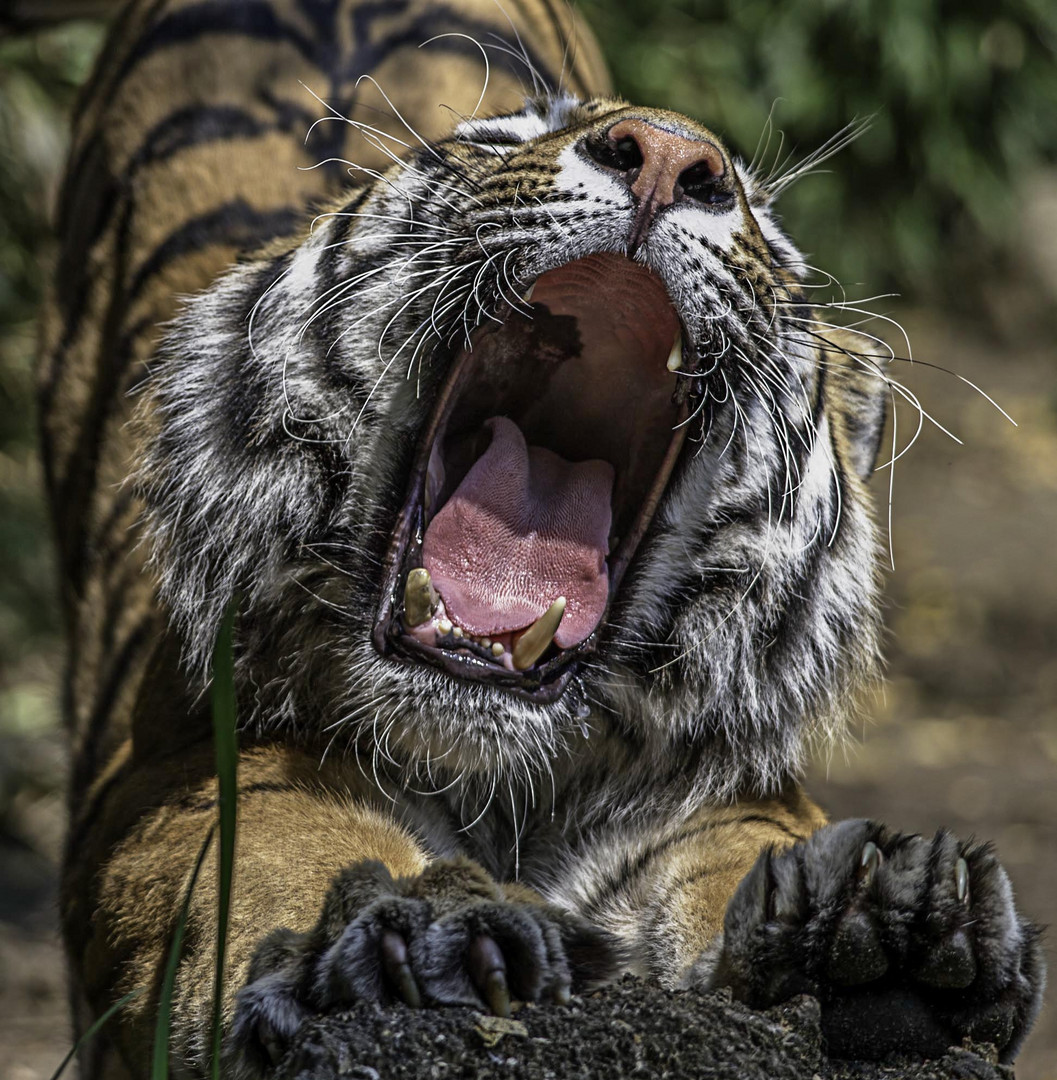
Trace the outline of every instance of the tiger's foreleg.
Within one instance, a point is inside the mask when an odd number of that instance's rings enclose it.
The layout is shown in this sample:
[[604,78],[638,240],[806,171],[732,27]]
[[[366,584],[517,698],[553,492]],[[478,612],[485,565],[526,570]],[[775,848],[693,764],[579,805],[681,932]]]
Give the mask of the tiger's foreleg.
[[569,899],[582,914],[617,933],[632,961],[629,966],[637,974],[671,987],[708,984],[712,966],[709,960],[722,946],[725,912],[739,885],[765,851],[781,851],[806,838],[826,822],[823,813],[798,790],[794,789],[779,798],[746,800],[727,806],[706,805],[675,828],[663,827],[645,839],[640,834],[623,832],[598,845],[586,861],[595,868],[581,880],[570,882]]
[[582,910],[630,941],[643,973],[673,987],[729,988],[736,998],[760,1009],[808,993],[820,1001],[822,1029],[830,1055],[875,1060],[906,1053],[937,1056],[966,1039],[995,1044],[1005,1061],[1012,1060],[1038,1013],[1046,979],[1039,929],[1018,915],[1008,877],[989,846],[960,840],[943,829],[930,838],[896,832],[875,821],[849,820],[827,825],[819,808],[796,790],[783,798],[709,809],[627,856],[622,867]]
[[[225,1057],[232,1076],[257,1076],[282,1055],[305,1018],[359,1001],[402,1001],[413,1006],[463,1004],[505,1013],[512,999],[565,1001],[581,974],[605,974],[610,938],[580,919],[547,906],[527,887],[499,884],[468,858],[436,858],[385,808],[376,808],[355,786],[355,769],[347,787],[296,751],[276,748],[244,754],[240,763],[239,815],[224,989]],[[144,987],[122,1039],[129,1061],[148,1061],[159,978],[194,865],[216,822],[215,784],[212,780],[157,808],[133,830],[104,867],[95,936],[122,957],[127,975],[121,991]],[[205,1075],[210,1057],[217,932],[217,860],[208,852],[190,894],[185,955],[177,975],[172,1030],[172,1055]]]

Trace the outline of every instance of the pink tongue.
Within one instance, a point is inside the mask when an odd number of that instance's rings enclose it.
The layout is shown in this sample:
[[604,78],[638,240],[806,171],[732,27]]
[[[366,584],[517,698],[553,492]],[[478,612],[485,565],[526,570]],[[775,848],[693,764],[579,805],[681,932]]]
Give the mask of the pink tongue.
[[528,447],[519,426],[506,417],[494,417],[485,424],[492,430],[492,442],[427,527],[423,545],[423,560],[452,620],[471,634],[493,636],[530,626],[560,595],[567,599],[566,611],[554,640],[560,648],[567,648],[585,639],[602,619],[608,593],[607,555],[614,470],[609,463],[597,459],[573,464],[543,447]]

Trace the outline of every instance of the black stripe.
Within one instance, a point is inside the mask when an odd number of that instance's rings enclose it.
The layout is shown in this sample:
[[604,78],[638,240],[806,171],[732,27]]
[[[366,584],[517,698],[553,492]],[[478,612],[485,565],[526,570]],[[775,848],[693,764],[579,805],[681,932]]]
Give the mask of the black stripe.
[[106,559],[98,569],[104,574],[110,574],[115,558],[124,559],[126,552],[121,542],[132,530],[131,526],[120,534],[117,544],[109,542],[110,537],[120,520],[130,509],[136,496],[135,490],[130,483],[126,483],[115,495],[100,525],[94,532],[94,538],[100,550],[105,553]]
[[813,404],[812,417],[814,428],[817,431],[823,415],[825,399],[825,386],[828,376],[828,367],[826,357],[822,355],[822,362],[817,365],[817,374],[815,399]]
[[74,793],[81,791],[91,782],[97,769],[102,740],[102,733],[110,716],[115,701],[124,683],[129,669],[145,645],[149,644],[156,619],[153,611],[139,620],[121,647],[112,658],[106,678],[98,695],[87,723],[79,733],[78,750],[73,770],[71,787]]
[[158,51],[191,41],[209,34],[230,34],[245,38],[267,41],[282,41],[290,44],[303,56],[311,62],[317,50],[313,43],[293,27],[281,21],[270,5],[262,0],[241,0],[231,3],[218,3],[213,0],[204,1],[181,9],[163,17],[141,36],[118,69],[110,85],[110,97],[114,96],[120,85],[135,67]]
[[[350,254],[351,244],[344,242],[350,240],[359,221],[354,218],[332,218],[326,227],[331,235],[316,259],[313,282],[313,303],[306,311],[306,319],[312,319],[305,337],[315,345],[314,352],[321,358],[322,376],[332,388],[348,389],[349,377],[339,363],[340,353],[331,348],[338,339],[342,331],[340,321],[347,321],[347,305],[326,292],[339,283],[339,261]],[[341,206],[341,214],[356,214],[373,192],[373,186],[363,189],[350,203]],[[354,264],[350,269],[350,280],[360,271],[360,267]],[[355,290],[343,295],[343,299],[352,300],[357,295]]]
[[[130,582],[140,576],[142,571],[134,562],[127,561],[125,546],[120,544],[107,550],[109,555],[118,554],[118,559],[111,558],[105,571],[98,565],[94,576],[96,581],[102,581],[105,590],[102,617],[98,624],[98,646],[101,656],[113,657],[118,634],[122,624],[122,616],[127,612],[128,598],[125,594]],[[93,550],[92,562],[97,565],[97,559]],[[95,546],[89,544],[89,551]]]
[[259,247],[278,237],[291,234],[304,220],[304,211],[301,207],[287,206],[271,210],[256,210],[239,197],[223,204],[211,211],[186,220],[153,249],[150,256],[139,266],[126,291],[126,304],[129,308],[140,295],[150,280],[174,260],[212,245],[229,245],[245,250]]
[[83,293],[83,281],[93,279],[86,271],[85,259],[111,220],[118,200],[125,187],[124,183],[111,175],[105,139],[95,134],[86,142],[75,163],[70,161],[58,202],[58,232],[62,245],[56,276],[57,298],[66,320],[70,319],[70,313],[84,298],[73,291],[75,283],[81,283]]
[[[305,784],[298,782],[260,781],[238,788],[238,797],[241,799],[247,796],[262,793],[269,793],[306,792]],[[176,804],[188,812],[197,813],[213,810],[220,803],[217,798],[205,799],[186,797]]]
[[274,119],[262,120],[246,109],[233,105],[216,105],[192,104],[172,112],[152,128],[136,153],[127,171],[129,175],[143,167],[165,160],[182,150],[195,146],[237,138],[253,138],[279,131],[307,130],[314,118],[308,112],[275,97],[270,103],[276,114]]
[[638,855],[634,860],[625,864],[617,877],[610,877],[582,908],[583,913],[597,912],[606,901],[612,898],[646,870],[656,858],[676,846],[694,838],[719,829],[734,828],[745,824],[766,823],[796,839],[802,839],[779,822],[765,815],[749,814],[733,820],[707,822],[664,840]]
[[[135,322],[123,333],[117,350],[119,354],[131,358],[135,342],[152,326],[157,324],[156,317],[152,314],[140,318]],[[130,396],[138,392],[142,385],[150,378],[151,372],[148,361],[133,367],[129,372],[117,396]]]
[[704,880],[717,874],[727,873],[739,866],[737,861],[732,860],[721,864],[707,868],[701,868],[677,879],[666,889],[661,900],[653,905],[662,917],[667,914],[667,910],[675,902],[676,894],[697,882]]
[[[393,13],[393,0],[381,0],[381,2],[362,4],[352,9],[354,40],[363,43],[342,63],[345,78],[354,78],[365,72],[373,70],[394,51],[402,47],[418,48],[423,42],[439,34],[450,33],[464,34],[471,39],[452,37],[433,42],[428,48],[463,56],[480,57],[480,50],[473,42],[478,41],[486,44],[498,37],[517,54],[523,46],[529,61],[541,75],[549,74],[548,68],[522,38],[522,46],[502,37],[495,24],[467,17],[461,12],[445,5],[432,6],[412,20],[405,28],[373,41],[371,24],[376,17],[390,18]],[[516,79],[521,79],[524,74],[524,63],[516,56],[490,49],[489,60],[491,67],[504,69]]]
[[[64,865],[68,866],[82,858],[82,851],[86,844],[87,834],[100,826],[99,822],[102,816],[101,809],[115,787],[124,782],[136,765],[131,758],[117,768],[93,794],[91,800],[77,807],[77,803],[83,789],[83,781],[81,786],[71,783],[71,803],[75,808],[64,846]],[[87,776],[85,780],[90,783],[92,778]]]
[[806,839],[802,834],[790,828],[778,820],[767,815],[747,815],[739,819],[738,823],[756,823],[768,825],[782,832],[792,839],[798,841]]

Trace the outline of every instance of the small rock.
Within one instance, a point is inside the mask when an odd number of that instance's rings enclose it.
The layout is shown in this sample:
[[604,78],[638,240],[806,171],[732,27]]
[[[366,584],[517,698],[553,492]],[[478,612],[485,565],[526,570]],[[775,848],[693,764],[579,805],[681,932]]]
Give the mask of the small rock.
[[528,1031],[524,1023],[518,1020],[488,1015],[478,1014],[475,1018],[475,1030],[486,1047],[492,1048],[504,1037],[508,1035],[523,1038],[528,1038]]

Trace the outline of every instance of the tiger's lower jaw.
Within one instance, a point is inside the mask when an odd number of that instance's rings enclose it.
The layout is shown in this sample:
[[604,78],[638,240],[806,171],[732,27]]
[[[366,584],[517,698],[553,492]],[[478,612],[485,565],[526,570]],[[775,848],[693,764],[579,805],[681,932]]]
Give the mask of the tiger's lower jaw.
[[384,584],[372,640],[381,654],[436,667],[457,678],[486,683],[540,705],[554,702],[563,694],[584,658],[594,653],[626,570],[652,520],[680,458],[697,390],[693,370],[684,370],[681,323],[659,277],[623,256],[603,254],[585,257],[543,274],[502,322],[485,322],[455,359],[422,438],[386,562]]

